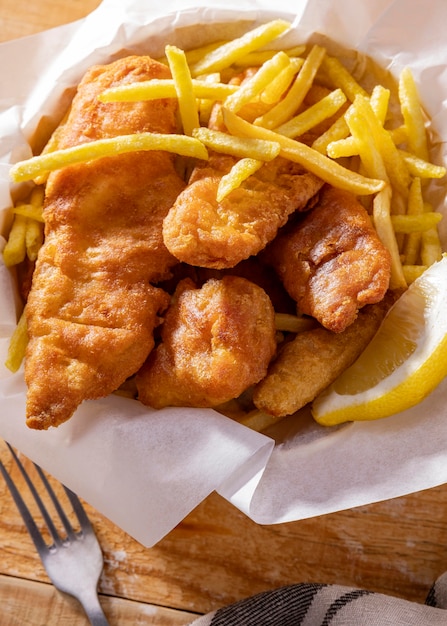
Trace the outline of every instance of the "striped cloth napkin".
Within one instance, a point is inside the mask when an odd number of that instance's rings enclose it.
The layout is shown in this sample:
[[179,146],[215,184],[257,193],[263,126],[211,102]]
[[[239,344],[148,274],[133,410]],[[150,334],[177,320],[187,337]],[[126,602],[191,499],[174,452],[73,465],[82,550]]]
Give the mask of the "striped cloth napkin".
[[203,616],[192,622],[189,626],[426,626],[447,626],[447,571],[435,582],[428,595],[424,605],[365,590],[336,585],[314,584],[296,584],[261,593]]

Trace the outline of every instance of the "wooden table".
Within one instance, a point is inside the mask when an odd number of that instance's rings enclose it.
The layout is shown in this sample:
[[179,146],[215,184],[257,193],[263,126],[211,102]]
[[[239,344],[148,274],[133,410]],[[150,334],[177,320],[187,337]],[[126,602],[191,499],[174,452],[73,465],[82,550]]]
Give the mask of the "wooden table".
[[[358,586],[416,601],[423,602],[432,583],[447,567],[447,485],[385,502],[299,522],[266,526],[258,526],[216,494],[210,496],[176,528],[153,548],[147,550],[90,507],[86,506],[104,552],[105,565],[100,584],[101,602],[112,625],[138,624],[177,625],[189,623],[195,616],[261,591],[296,582],[324,582]],[[75,600],[56,591],[50,583],[6,488],[0,480],[0,601],[1,625],[86,625],[87,621]],[[83,17],[99,4],[99,0],[73,0],[67,3],[56,0],[0,0],[0,40],[6,40],[26,35]],[[11,468],[9,453],[2,443],[0,457]]]

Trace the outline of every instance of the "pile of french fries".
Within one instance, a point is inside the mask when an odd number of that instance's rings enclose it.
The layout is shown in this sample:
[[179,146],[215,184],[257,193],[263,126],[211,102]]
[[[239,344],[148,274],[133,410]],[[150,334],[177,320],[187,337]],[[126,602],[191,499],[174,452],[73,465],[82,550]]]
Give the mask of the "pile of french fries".
[[[95,141],[64,150],[57,150],[57,141],[50,139],[42,154],[15,164],[11,169],[11,178],[15,183],[32,180],[38,183],[28,201],[13,208],[14,218],[3,258],[7,266],[21,264],[26,256],[33,261],[43,240],[42,205],[45,181],[49,173],[64,166],[133,150],[167,150],[194,162],[207,159],[209,151],[233,155],[239,159],[219,185],[218,200],[222,199],[268,161],[279,155],[298,163],[331,185],[350,191],[359,197],[370,213],[377,232],[392,257],[391,288],[403,290],[430,265],[441,258],[442,251],[437,226],[442,217],[424,198],[430,180],[445,177],[445,168],[430,161],[426,119],[410,69],[404,69],[396,82],[395,93],[378,83],[369,93],[335,56],[331,56],[321,45],[305,45],[283,50],[280,38],[291,28],[287,21],[274,20],[251,30],[237,39],[187,51],[168,44],[163,61],[169,66],[172,78],[129,84],[107,90],[101,96],[102,102],[133,101],[163,98],[178,98],[181,131],[174,135],[144,133]],[[26,328],[22,319],[12,340],[7,365],[14,372],[20,365],[26,345]],[[218,103],[223,132],[208,128],[211,112]],[[296,331],[300,326],[287,318],[284,330]],[[244,72],[247,77],[244,81],[233,80]],[[390,107],[394,98],[398,107]]]

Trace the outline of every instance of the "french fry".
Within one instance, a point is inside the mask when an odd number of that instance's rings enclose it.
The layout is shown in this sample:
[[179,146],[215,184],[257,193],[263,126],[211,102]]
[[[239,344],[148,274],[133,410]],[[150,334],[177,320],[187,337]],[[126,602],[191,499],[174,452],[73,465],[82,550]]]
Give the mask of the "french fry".
[[28,219],[26,224],[25,241],[26,252],[28,257],[30,261],[36,261],[38,253],[43,243],[44,236],[42,223],[32,219]]
[[326,152],[329,157],[335,159],[345,158],[349,158],[353,156],[357,156],[359,153],[359,149],[355,138],[351,136],[335,141],[333,141],[327,145]]
[[14,214],[22,215],[42,223],[44,222],[43,214],[44,186],[38,186],[33,189],[30,196],[29,203],[25,204],[20,203],[13,208]]
[[[395,189],[392,189],[391,206],[391,215],[406,215],[408,203],[407,198],[403,198]],[[402,233],[395,232],[396,241],[397,241],[402,260],[403,251],[406,235]]]
[[415,83],[411,70],[405,67],[400,74],[399,83],[399,97],[401,109],[407,133],[409,151],[421,159],[428,161],[429,159],[427,141],[424,118]]
[[319,67],[326,53],[325,49],[319,46],[314,45],[305,60],[302,67],[287,94],[282,100],[269,111],[255,120],[255,124],[270,129],[275,128],[284,123],[298,110],[302,103],[312,84]]
[[[412,182],[409,192],[408,201],[407,215],[418,215],[424,213],[424,204],[422,194],[421,178],[415,178]],[[419,257],[421,238],[421,231],[411,233],[406,237],[403,254],[405,264],[411,266],[416,265]]]
[[304,332],[313,328],[316,326],[315,320],[309,317],[300,316],[283,313],[275,313],[275,326],[276,330],[280,331],[296,333]]
[[409,172],[412,176],[421,178],[438,179],[443,178],[446,174],[446,168],[426,161],[404,150],[399,150],[399,151],[407,167]]
[[265,429],[279,421],[280,418],[267,414],[260,410],[254,410],[247,413],[242,417],[236,420],[242,424],[249,428],[258,432],[264,431]]
[[240,186],[242,182],[257,171],[264,163],[263,161],[256,159],[246,157],[241,159],[234,164],[229,173],[222,177],[219,183],[217,191],[217,201],[220,202],[232,191]]
[[389,251],[391,256],[391,268],[390,289],[400,289],[404,290],[408,287],[403,271],[399,250],[391,220],[390,208],[391,198],[391,188],[387,186],[375,196],[373,203],[373,219],[375,228],[382,242]]
[[247,122],[223,107],[223,117],[229,132],[235,135],[256,138],[279,143],[281,147],[281,155],[290,160],[299,163],[309,171],[315,174],[328,183],[346,190],[358,195],[367,195],[376,193],[385,187],[385,182],[381,180],[370,179],[350,170],[331,160],[309,146],[270,130]]
[[227,97],[225,102],[225,106],[236,114],[244,105],[248,103],[261,93],[283,69],[290,65],[290,60],[286,53],[282,52],[278,52],[274,57],[264,63],[258,71],[237,90],[237,92]]
[[[432,228],[425,231],[421,234],[421,246],[420,255],[422,264],[428,267],[442,258],[443,252],[438,230],[437,228]],[[430,203],[424,202],[424,212],[430,213],[434,210]]]
[[370,131],[362,111],[357,107],[353,105],[349,109],[345,115],[345,119],[356,146],[356,150],[359,155],[364,168],[368,176],[374,177],[389,183],[389,179],[385,163],[374,136]]
[[327,75],[335,88],[341,88],[351,102],[353,102],[356,96],[360,95],[364,97],[368,97],[368,93],[363,89],[349,72],[337,58],[327,55],[326,55],[322,62],[322,69]]
[[396,146],[398,146],[407,142],[408,138],[408,134],[405,125],[400,126],[390,130],[389,132],[393,141],[394,142]]
[[287,49],[285,51],[291,59],[298,57],[300,57],[305,53],[306,49],[306,45],[302,44],[303,45],[297,45]]
[[25,240],[26,236],[27,218],[22,215],[15,214],[7,242],[3,250],[3,261],[7,267],[11,267],[20,263],[25,259],[26,253],[26,244]]
[[421,238],[421,263],[427,267],[442,259],[442,248],[437,228],[433,227],[423,232]]
[[184,135],[142,132],[130,135],[124,135],[113,138],[102,139],[41,155],[17,163],[10,169],[10,178],[16,183],[34,179],[41,175],[68,165],[85,162],[95,159],[140,150],[162,150],[203,160],[208,160],[208,154],[203,144],[195,138]]
[[370,105],[376,116],[381,125],[384,126],[386,120],[388,109],[389,102],[390,98],[390,91],[381,85],[376,85],[373,89],[371,94],[370,101]]
[[[218,98],[213,97],[211,98],[207,96],[199,98],[198,102],[199,122],[201,126],[208,126],[212,113],[213,109]],[[212,85],[220,84],[221,76],[219,72],[215,72],[202,76],[197,79],[193,79],[193,89],[195,81],[200,82],[203,84]],[[238,89],[237,85],[229,85],[233,88]],[[221,100],[224,100],[226,96],[222,96]]]
[[[381,155],[386,167],[387,174],[391,183],[396,190],[405,198],[408,194],[408,189],[411,181],[410,175],[401,155],[398,151],[388,132],[383,128],[371,107],[367,97],[356,96],[353,106],[356,111],[363,117],[365,125],[373,138],[376,146]],[[345,117],[348,124],[351,111],[348,111]]]
[[272,160],[280,153],[280,144],[276,141],[245,137],[236,137],[223,132],[213,130],[202,127],[194,130],[193,136],[202,143],[214,151],[242,158],[258,159],[263,162]]
[[278,19],[267,23],[249,31],[242,36],[220,46],[210,52],[190,67],[192,77],[215,71],[220,71],[230,66],[249,53],[254,51],[268,44],[276,39],[290,28],[290,23],[286,21]]
[[[220,47],[229,43],[225,39],[217,42],[213,42],[184,52],[185,53],[189,67],[193,65],[199,61],[211,52]],[[167,59],[163,59],[162,62],[168,63]]]
[[22,204],[24,205],[19,205],[13,208],[13,213],[19,215],[32,219],[38,222],[44,222],[42,207],[37,207],[31,204]]
[[319,137],[312,142],[312,148],[322,154],[327,154],[328,146],[331,144],[339,141],[348,138],[350,131],[345,119],[346,115],[350,109],[349,107],[344,116],[339,118]]
[[[256,67],[261,65],[273,57],[280,50],[260,50],[249,53],[241,58],[237,59],[234,64],[236,68]],[[293,60],[297,60],[297,58],[304,54],[306,47],[305,45],[299,45],[284,51]]]
[[409,286],[413,282],[420,276],[421,276],[428,266],[424,265],[413,265],[403,264],[403,270],[404,276],[407,283]]
[[17,372],[20,367],[26,352],[26,348],[28,341],[28,335],[27,330],[25,308],[11,337],[8,349],[7,357],[4,365],[13,373]]
[[302,58],[297,57],[291,59],[289,64],[266,86],[260,95],[261,102],[267,105],[275,105],[289,88],[296,75],[301,68],[304,62]]
[[30,200],[31,205],[37,208],[42,208],[44,200],[45,190],[43,186],[38,186],[34,187],[31,193]]
[[[358,148],[356,138],[351,136],[334,141],[327,145],[327,154],[332,158],[344,158],[354,156],[358,154]],[[379,85],[373,88],[370,100],[371,107],[382,126],[384,125],[387,113],[390,94],[389,90]]]
[[419,215],[391,215],[391,221],[395,232],[407,234],[418,232],[423,232],[431,229],[437,226],[442,219],[442,214],[437,212],[432,212]]
[[[103,102],[128,102],[145,101],[164,98],[173,98],[177,97],[177,92],[175,83],[173,79],[153,79],[150,81],[144,81],[122,85],[105,90],[98,98]],[[216,100],[222,100],[238,91],[239,86],[214,81],[212,82],[200,78],[191,80],[193,93],[196,98],[206,98]]]
[[321,99],[321,100],[304,111],[275,129],[275,131],[287,137],[295,138],[303,134],[315,126],[336,113],[346,102],[346,97],[340,89],[337,89]]
[[[352,134],[356,141],[362,165],[368,175],[385,181],[390,184],[390,195],[377,201],[381,210],[376,212],[381,221],[380,228],[376,225],[377,229],[384,244],[389,250],[392,257],[392,283],[402,286],[402,270],[400,260],[396,257],[403,243],[403,234],[396,234],[393,229],[393,224],[388,214],[405,213],[405,203],[399,189],[395,187],[396,177],[392,181],[389,176],[389,163],[386,163],[383,147],[384,142],[380,140],[380,132],[386,132],[378,122],[370,105],[362,96],[357,96],[354,103],[345,116],[347,122]],[[371,127],[378,126],[381,131],[377,132],[371,132]]]
[[[389,184],[376,195],[373,201],[373,219],[374,225],[380,239],[391,255],[391,269],[390,288],[395,289],[407,289],[407,283],[403,271],[399,248],[391,218],[391,206],[392,190]],[[357,108],[353,106],[349,109],[349,113],[346,117],[348,125],[357,143],[360,157],[368,175],[373,176],[385,181],[389,181],[384,160],[363,117]]]
[[199,127],[199,117],[197,101],[193,88],[191,75],[184,51],[175,46],[167,45],[165,50],[177,94],[179,110],[183,128],[184,134],[191,137],[193,129]]

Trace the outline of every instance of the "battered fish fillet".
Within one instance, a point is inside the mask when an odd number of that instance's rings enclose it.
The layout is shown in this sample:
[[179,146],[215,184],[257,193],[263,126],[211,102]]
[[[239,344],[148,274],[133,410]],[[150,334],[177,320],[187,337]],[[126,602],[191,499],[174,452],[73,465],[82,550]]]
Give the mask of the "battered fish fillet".
[[363,351],[374,336],[387,312],[398,296],[389,292],[381,302],[364,307],[354,322],[341,333],[335,333],[321,327],[300,333],[291,341],[284,344],[279,351],[277,356],[270,366],[267,375],[254,389],[253,400],[256,407],[264,412],[279,418],[292,414],[310,402],[327,387],[346,369],[352,364]]
[[300,312],[313,316],[325,327],[335,332],[341,332],[355,321],[360,307],[378,302],[383,298],[389,287],[391,261],[389,252],[380,241],[367,212],[354,196],[348,192],[325,186],[318,204],[291,231],[279,236],[267,250],[266,257],[274,266],[287,291],[296,302]]
[[246,388],[257,382],[266,374],[268,365],[276,350],[274,315],[272,304],[263,290],[242,277],[227,276],[221,279],[210,279],[200,289],[189,279],[181,280],[174,296],[174,302],[168,310],[161,331],[161,342],[151,354],[136,378],[140,401],[156,409],[170,406],[213,407],[240,395]]
[[[163,152],[139,152],[103,158],[64,168],[51,174],[47,182],[44,215],[46,227],[45,242],[40,251],[26,308],[29,338],[24,375],[28,386],[27,403],[27,425],[42,430],[68,420],[82,400],[106,396],[140,368],[154,345],[153,330],[158,323],[158,316],[169,304],[168,294],[149,283],[166,275],[170,266],[177,262],[166,249],[162,239],[162,221],[184,184],[175,172],[172,156]],[[141,131],[170,133],[176,130],[175,100],[162,100],[140,103],[100,103],[96,96],[109,86],[127,82],[169,77],[168,68],[146,57],[129,57],[106,66],[95,67],[87,73],[80,85],[68,120],[58,132],[58,147],[66,147],[96,139]]]
[[314,197],[323,184],[321,180],[289,161],[278,158],[266,164],[220,202],[216,199],[217,189],[222,176],[229,172],[236,159],[230,156],[212,154],[206,165],[197,167],[194,171],[187,187],[179,196],[165,219],[163,229],[164,242],[172,254],[182,261],[192,265],[218,269],[234,267],[237,263],[259,252],[272,240],[294,211],[305,210],[310,199]]

